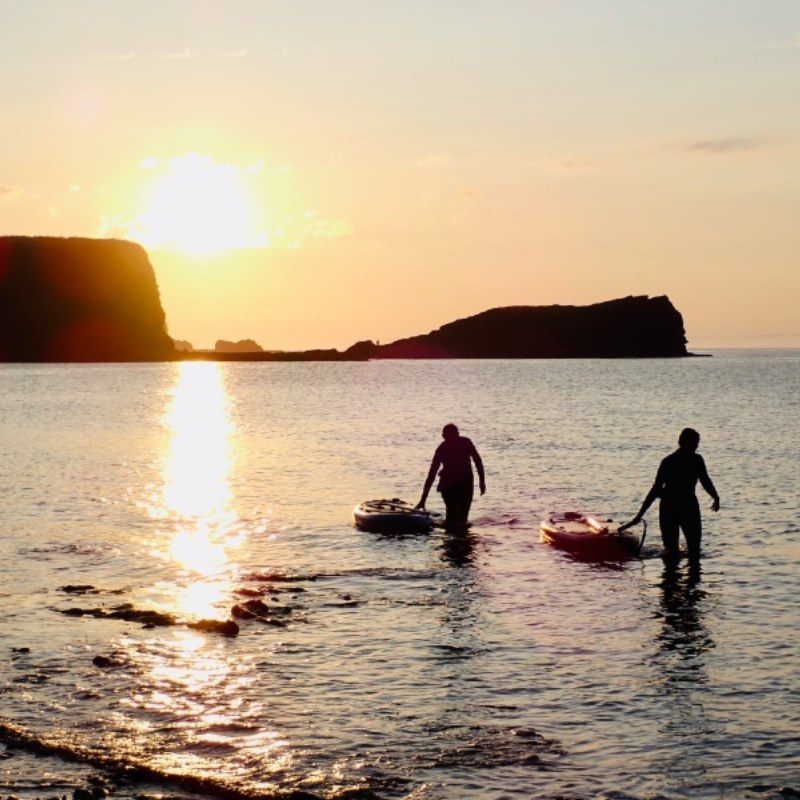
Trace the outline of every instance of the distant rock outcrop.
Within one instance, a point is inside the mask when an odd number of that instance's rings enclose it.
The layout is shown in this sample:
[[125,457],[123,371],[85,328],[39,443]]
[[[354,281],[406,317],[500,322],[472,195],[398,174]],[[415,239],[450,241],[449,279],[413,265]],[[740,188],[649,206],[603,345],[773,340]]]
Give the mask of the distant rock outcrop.
[[667,297],[631,296],[586,306],[515,306],[492,309],[445,325],[427,334],[399,340],[383,346],[360,342],[351,348],[359,357],[391,359],[441,358],[578,358],[647,357],[675,357],[688,355],[682,317]]
[[182,340],[172,339],[174,349],[178,352],[189,353],[194,351],[194,347],[188,340]]
[[354,360],[367,360],[376,357],[376,353],[380,350],[380,346],[369,340],[364,340],[356,343],[345,350],[343,355]]
[[143,248],[132,242],[81,238],[27,237],[0,237],[0,361],[145,361],[171,359],[174,354],[172,341],[166,331],[165,318],[153,269]]
[[214,348],[215,352],[222,353],[233,353],[264,352],[263,348],[256,342],[251,339],[244,339],[235,342],[224,340],[217,340]]

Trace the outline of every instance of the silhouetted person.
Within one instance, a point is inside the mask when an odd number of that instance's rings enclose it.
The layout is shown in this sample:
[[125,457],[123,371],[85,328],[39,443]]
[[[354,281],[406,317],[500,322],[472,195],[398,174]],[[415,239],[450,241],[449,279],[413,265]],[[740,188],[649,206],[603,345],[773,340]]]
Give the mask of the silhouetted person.
[[702,532],[701,516],[695,488],[698,481],[713,499],[712,510],[716,512],[720,506],[719,496],[707,472],[703,458],[696,452],[700,439],[699,432],[686,427],[679,436],[678,449],[664,459],[660,464],[654,484],[646,496],[638,513],[623,529],[639,522],[656,498],[660,498],[659,520],[665,556],[674,557],[679,554],[679,533],[682,529],[686,541],[689,557],[693,559],[699,558]]
[[460,531],[466,528],[474,491],[474,480],[471,461],[474,461],[478,473],[480,493],[484,494],[486,490],[484,468],[480,455],[470,439],[460,435],[457,426],[449,422],[442,430],[443,441],[435,451],[419,503],[415,508],[424,508],[430,490],[438,469],[441,467],[437,489],[441,494],[446,508],[445,528],[449,531]]

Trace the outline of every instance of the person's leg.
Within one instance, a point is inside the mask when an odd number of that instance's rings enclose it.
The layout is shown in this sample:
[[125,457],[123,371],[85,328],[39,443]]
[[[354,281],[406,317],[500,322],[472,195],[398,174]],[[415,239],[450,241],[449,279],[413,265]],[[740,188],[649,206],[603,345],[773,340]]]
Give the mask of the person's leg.
[[451,530],[454,525],[457,512],[457,500],[455,487],[447,489],[441,489],[441,493],[442,499],[445,505],[446,513],[444,526],[447,531]]
[[696,500],[693,504],[689,504],[682,512],[681,517],[681,525],[687,545],[689,559],[693,561],[698,561],[700,557],[702,533],[702,525],[699,505]]
[[460,493],[459,504],[459,515],[458,522],[462,527],[466,527],[473,499],[474,489],[473,483],[471,480],[462,485]]
[[675,558],[679,557],[679,531],[680,529],[678,516],[670,506],[662,501],[659,510],[659,521],[664,551],[665,558]]
[[442,490],[442,496],[447,510],[445,522],[445,528],[450,531],[457,532],[465,529],[473,497],[473,486],[472,481],[466,481],[453,487]]

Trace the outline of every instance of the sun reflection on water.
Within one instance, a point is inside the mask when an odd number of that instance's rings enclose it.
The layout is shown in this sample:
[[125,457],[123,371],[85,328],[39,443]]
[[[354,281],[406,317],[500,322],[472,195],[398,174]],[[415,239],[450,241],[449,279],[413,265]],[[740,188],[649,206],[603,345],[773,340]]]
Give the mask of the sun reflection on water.
[[177,598],[180,607],[191,616],[201,618],[215,617],[215,609],[228,599],[230,589],[227,583],[222,584],[217,580],[201,581],[192,582],[178,593]]
[[170,435],[170,450],[165,465],[164,501],[168,508],[182,516],[199,518],[208,523],[225,516],[231,497],[231,491],[228,479],[232,458],[230,444],[232,426],[228,414],[228,400],[219,365],[206,362],[179,364],[178,379],[173,390],[173,398],[165,419]]
[[236,769],[230,758],[235,750],[235,762],[257,760],[263,763],[261,771],[268,787],[273,788],[270,776],[291,769],[295,760],[290,741],[265,723],[265,710],[261,701],[252,695],[253,664],[239,658],[232,659],[226,645],[194,631],[176,630],[168,642],[169,658],[162,652],[145,654],[151,657],[147,688],[122,700],[121,705],[149,715],[159,721],[162,730],[166,719],[175,719],[179,733],[176,741],[159,752],[153,761],[170,772],[191,773],[208,776],[217,775],[221,769],[220,758],[227,759],[223,771]]
[[196,617],[212,616],[214,607],[225,602],[230,589],[227,578],[232,566],[232,553],[243,543],[244,533],[232,508],[233,495],[229,479],[234,459],[233,441],[234,429],[229,413],[229,401],[220,364],[204,362],[187,362],[177,365],[177,376],[164,420],[168,435],[162,469],[163,483],[153,514],[172,523],[168,541],[159,545],[159,556],[173,561],[185,573],[204,577],[177,590],[176,601],[185,612]]
[[[186,362],[176,365],[176,377],[163,418],[165,436],[160,483],[148,499],[148,509],[159,525],[154,554],[175,567],[171,576],[158,585],[165,590],[164,604],[179,619],[226,619],[235,597],[233,581],[239,570],[236,553],[245,545],[248,529],[236,513],[230,479],[235,459],[235,435],[223,365],[205,362]],[[230,759],[265,761],[264,778],[290,769],[295,758],[289,741],[278,731],[264,725],[264,708],[252,695],[254,668],[226,641],[178,625],[168,637],[154,636],[143,653],[148,679],[144,687],[122,703],[153,720],[163,731],[174,720],[177,733],[169,744],[153,758],[161,767],[178,773],[218,774],[220,759],[225,757],[228,771],[234,769]],[[249,529],[263,533],[263,527]]]

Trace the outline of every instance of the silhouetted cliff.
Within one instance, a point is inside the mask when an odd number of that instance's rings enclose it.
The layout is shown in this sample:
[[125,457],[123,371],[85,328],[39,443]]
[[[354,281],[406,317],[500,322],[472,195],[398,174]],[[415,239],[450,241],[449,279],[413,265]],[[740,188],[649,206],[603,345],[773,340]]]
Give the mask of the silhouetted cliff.
[[166,331],[165,318],[153,269],[143,248],[127,241],[77,238],[28,237],[0,237],[0,361],[138,361],[170,359],[174,356],[173,344]]
[[361,357],[380,358],[537,358],[670,357],[688,355],[682,317],[667,297],[631,296],[587,306],[515,306],[492,309],[468,318],[451,322],[428,334],[400,340],[383,346],[373,345],[370,353],[363,342],[353,346]]

